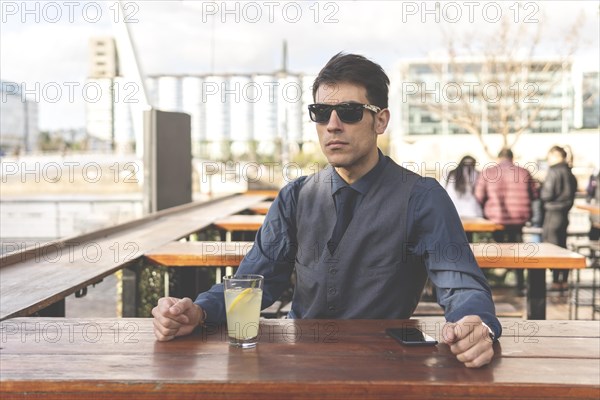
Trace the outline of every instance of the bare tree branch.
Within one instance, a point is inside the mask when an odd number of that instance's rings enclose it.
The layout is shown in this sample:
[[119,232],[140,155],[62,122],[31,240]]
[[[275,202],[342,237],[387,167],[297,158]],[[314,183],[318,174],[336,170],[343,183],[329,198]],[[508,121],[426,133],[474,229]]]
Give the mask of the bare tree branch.
[[566,33],[557,57],[541,58],[537,53],[541,47],[542,24],[514,23],[505,17],[498,25],[498,29],[490,35],[469,35],[463,39],[450,32],[443,32],[446,52],[443,59],[429,60],[428,65],[431,75],[435,76],[439,86],[432,90],[431,83],[423,79],[418,82],[420,104],[413,102],[411,106],[420,108],[443,121],[447,122],[451,130],[461,129],[477,137],[487,155],[492,157],[496,154],[487,143],[488,133],[502,135],[502,146],[506,148],[513,147],[523,134],[542,129],[548,122],[560,120],[565,109],[565,104],[555,104],[562,94],[559,90],[570,70],[572,56],[578,48],[580,39],[580,29],[584,16],[580,14],[578,18]]

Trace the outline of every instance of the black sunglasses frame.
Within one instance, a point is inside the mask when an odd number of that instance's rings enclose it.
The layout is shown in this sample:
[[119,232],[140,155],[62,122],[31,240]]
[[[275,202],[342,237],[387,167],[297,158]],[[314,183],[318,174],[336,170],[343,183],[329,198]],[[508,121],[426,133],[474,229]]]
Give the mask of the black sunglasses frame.
[[381,112],[381,108],[370,104],[354,103],[344,102],[346,103],[330,104],[321,104],[323,103],[310,104],[308,107],[310,119],[314,122],[321,124],[328,123],[331,117],[331,113],[335,110],[337,115],[342,122],[351,124],[360,122],[362,120],[365,109],[375,113]]

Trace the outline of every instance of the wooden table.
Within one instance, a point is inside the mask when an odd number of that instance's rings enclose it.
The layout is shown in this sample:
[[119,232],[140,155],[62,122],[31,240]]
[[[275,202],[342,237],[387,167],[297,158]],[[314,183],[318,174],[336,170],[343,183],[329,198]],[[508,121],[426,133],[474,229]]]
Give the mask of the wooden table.
[[227,217],[216,220],[213,224],[218,228],[226,231],[229,233],[239,231],[256,231],[260,228],[263,223],[265,219],[265,215],[239,215],[231,215]]
[[263,215],[267,215],[268,211],[273,203],[273,201],[264,201],[259,203],[258,203],[250,207],[249,206],[249,210],[256,214]]
[[200,242],[173,242],[155,249],[144,254],[146,259],[156,264],[168,267],[217,267],[238,266],[242,259],[253,246],[253,242],[230,242],[202,241]]
[[461,221],[468,240],[469,242],[473,242],[473,234],[479,232],[484,232],[488,233],[503,230],[504,226],[501,224],[496,223],[484,218],[466,218],[462,217]]
[[[216,220],[213,224],[218,228],[229,232],[242,231],[257,231],[263,223],[265,219],[265,215],[230,215],[230,216]],[[492,232],[504,229],[503,224],[498,224],[483,218],[465,218],[461,220],[465,232]],[[266,209],[260,204],[272,202],[264,202],[249,208],[253,211],[255,206],[258,211]]]
[[441,344],[430,347],[403,347],[385,334],[385,328],[415,325],[439,339],[444,322],[439,317],[415,320],[262,320],[259,345],[254,349],[244,350],[228,346],[225,326],[214,327],[170,342],[157,342],[152,333],[152,319],[99,319],[17,318],[2,322],[0,398],[9,398],[27,395],[37,398],[94,398],[111,399],[115,397],[177,399],[186,397],[220,399],[320,399],[325,398],[348,399],[485,399],[597,399],[600,389],[600,334],[597,321],[541,321],[503,320],[504,336],[494,345],[495,355],[491,365],[478,369],[465,368],[450,352],[448,346]]
[[582,269],[586,267],[586,261],[584,256],[550,243],[474,243],[470,245],[478,264],[482,268],[501,268],[528,269],[527,313],[528,319],[545,319],[546,313],[546,268],[565,269]]
[[593,215],[600,215],[600,207],[599,205],[585,204],[579,204],[581,205],[576,205],[576,209],[577,208],[588,211],[589,213]]
[[[225,231],[225,242],[232,242],[232,232],[249,231],[258,231],[264,222],[266,215],[239,215],[235,214],[215,221],[214,226]],[[226,273],[228,275],[233,273],[231,268],[227,266]]]
[[[226,231],[234,232],[235,231],[253,231],[258,230],[263,223],[265,219],[264,215],[232,215],[213,222],[215,226]],[[504,229],[503,224],[498,224],[483,218],[465,218],[461,220],[465,232],[492,232]],[[261,204],[270,202],[264,202],[250,208],[250,210],[257,212],[264,211],[264,214],[269,210]]]
[[[154,264],[167,267],[191,267],[216,268],[215,283],[221,283],[222,276],[233,273],[232,267],[237,267],[246,254],[252,248],[253,242],[218,242],[214,241],[206,242],[199,242],[188,241],[184,242],[173,242],[155,249],[144,254],[145,261]],[[183,287],[179,289],[188,297],[197,295],[201,290],[194,270],[189,271],[179,270],[180,275],[184,277]],[[168,283],[165,287],[165,296],[170,296]],[[165,271],[164,278],[168,279],[169,273]]]
[[504,229],[504,225],[496,223],[484,218],[460,218],[463,225],[465,232],[492,232]]
[[[528,278],[527,312],[529,319],[545,319],[546,309],[546,292],[545,269],[552,268],[582,269],[586,267],[585,257],[579,254],[549,243],[472,243],[470,247],[480,268],[506,268],[529,269]],[[145,254],[147,258],[162,265],[190,267],[205,266],[237,266],[252,247],[252,242],[178,242],[161,247]],[[438,256],[452,258],[456,256],[456,252],[463,249],[452,247],[442,251]]]

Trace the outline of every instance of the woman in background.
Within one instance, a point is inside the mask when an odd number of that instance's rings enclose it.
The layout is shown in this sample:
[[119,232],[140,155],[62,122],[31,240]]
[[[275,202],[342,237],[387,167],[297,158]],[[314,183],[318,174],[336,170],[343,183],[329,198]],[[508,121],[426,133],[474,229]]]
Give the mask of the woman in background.
[[456,208],[460,217],[482,217],[483,215],[481,206],[474,195],[474,187],[480,173],[475,169],[476,161],[472,156],[467,155],[461,159],[456,169],[450,171],[446,179],[444,186]]

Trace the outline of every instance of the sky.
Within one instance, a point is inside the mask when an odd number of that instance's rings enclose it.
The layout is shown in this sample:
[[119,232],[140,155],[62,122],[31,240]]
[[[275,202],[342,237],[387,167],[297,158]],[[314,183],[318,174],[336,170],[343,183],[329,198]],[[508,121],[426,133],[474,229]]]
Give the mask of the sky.
[[[597,70],[600,63],[599,49],[599,1],[441,1],[436,12],[435,2],[411,1],[205,1],[183,0],[159,1],[122,1],[124,12],[119,11],[116,0],[100,1],[2,1],[0,32],[0,79],[15,82],[40,99],[39,120],[41,130],[78,128],[85,126],[85,97],[80,89],[89,75],[88,42],[91,36],[113,35],[116,23],[126,23],[133,37],[142,69],[146,75],[169,74],[273,72],[281,67],[283,40],[288,42],[288,69],[293,72],[315,74],[331,56],[340,51],[360,53],[381,64],[389,73],[403,60],[428,57],[443,50],[446,36],[465,38],[474,43],[480,38],[496,31],[502,18],[508,18],[511,24],[524,24],[530,32],[541,28],[540,56],[557,55],[559,45],[575,22],[580,20],[581,39],[576,58],[585,70]],[[43,90],[51,87],[61,89],[62,93]]]

